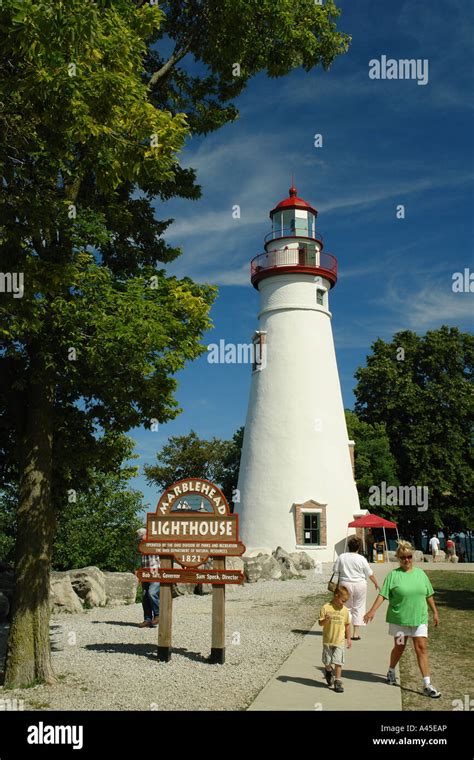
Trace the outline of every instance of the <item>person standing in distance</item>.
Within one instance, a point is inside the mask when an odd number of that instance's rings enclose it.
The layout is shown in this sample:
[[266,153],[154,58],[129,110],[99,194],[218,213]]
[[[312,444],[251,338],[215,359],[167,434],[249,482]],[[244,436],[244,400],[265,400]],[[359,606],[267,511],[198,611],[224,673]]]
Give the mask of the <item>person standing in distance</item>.
[[[160,593],[160,582],[147,582],[142,584],[142,603],[144,616],[144,620],[137,626],[141,628],[152,627],[159,623]],[[152,570],[160,567],[158,556],[141,554],[141,565],[142,569]],[[137,538],[139,542],[144,540],[146,536],[146,528],[141,528],[137,530]]]
[[435,562],[438,554],[440,543],[439,539],[438,538],[435,533],[434,533],[432,537],[429,542],[429,545],[432,556],[433,562]]

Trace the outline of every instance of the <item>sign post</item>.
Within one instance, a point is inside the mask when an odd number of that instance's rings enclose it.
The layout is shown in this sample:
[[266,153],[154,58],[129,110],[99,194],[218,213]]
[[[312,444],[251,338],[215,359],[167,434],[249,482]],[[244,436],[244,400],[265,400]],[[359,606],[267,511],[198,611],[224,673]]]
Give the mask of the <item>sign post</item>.
[[[213,585],[212,596],[212,638],[210,662],[220,664],[225,663],[225,585],[217,585]],[[221,570],[225,568],[225,557],[214,558],[213,564],[214,570]]]
[[[171,658],[172,622],[172,606],[173,602],[172,595],[172,588],[170,584],[161,583],[160,588],[160,608],[158,638],[158,660],[168,662]],[[172,559],[165,557],[161,558],[161,568],[164,570],[172,567],[173,563]]]
[[[147,533],[139,548],[141,554],[154,554],[160,556],[160,568],[142,569],[136,572],[141,583],[160,582],[160,608],[158,642],[158,660],[167,662],[171,659],[172,633],[172,594],[171,587],[173,583],[204,583],[212,585],[212,629],[210,662],[222,664],[225,660],[225,584],[242,584],[244,580],[242,571],[226,570],[226,556],[241,556],[245,551],[245,547],[239,539],[238,528],[238,516],[231,513],[227,500],[221,490],[209,481],[199,478],[187,478],[175,483],[166,490],[159,500],[155,513],[147,513]],[[207,565],[212,558],[212,569]]]

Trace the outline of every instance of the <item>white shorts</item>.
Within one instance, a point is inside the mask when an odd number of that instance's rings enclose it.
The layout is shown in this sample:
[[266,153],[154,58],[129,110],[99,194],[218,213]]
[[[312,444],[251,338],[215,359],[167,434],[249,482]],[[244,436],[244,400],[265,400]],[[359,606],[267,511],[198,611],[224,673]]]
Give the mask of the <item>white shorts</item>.
[[396,624],[389,623],[389,630],[388,632],[390,636],[395,637],[402,635],[405,637],[428,637],[428,628],[427,624],[421,624],[417,626],[404,626]]

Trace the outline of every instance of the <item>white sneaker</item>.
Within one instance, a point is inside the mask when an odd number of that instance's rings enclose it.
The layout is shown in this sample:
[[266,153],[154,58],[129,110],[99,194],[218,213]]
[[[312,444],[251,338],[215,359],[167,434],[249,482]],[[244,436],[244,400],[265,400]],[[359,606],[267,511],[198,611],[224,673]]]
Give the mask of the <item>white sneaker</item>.
[[387,683],[391,685],[396,685],[397,683],[395,671],[389,670],[387,673]]
[[433,698],[437,698],[441,697],[441,693],[434,688],[430,683],[429,685],[425,686],[423,691],[424,695]]

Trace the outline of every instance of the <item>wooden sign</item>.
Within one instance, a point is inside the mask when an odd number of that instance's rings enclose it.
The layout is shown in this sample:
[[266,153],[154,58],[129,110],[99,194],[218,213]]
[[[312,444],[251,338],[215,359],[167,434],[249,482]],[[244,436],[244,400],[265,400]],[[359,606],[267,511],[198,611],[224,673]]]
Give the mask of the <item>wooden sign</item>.
[[178,563],[184,567],[194,567],[204,564],[209,558],[209,556],[239,556],[244,553],[245,547],[242,543],[238,542],[232,544],[220,542],[198,542],[190,541],[184,542],[170,541],[164,542],[144,541],[139,544],[139,549],[142,554],[148,554],[164,556],[172,556]]
[[[225,570],[225,556],[239,556],[245,552],[245,547],[239,539],[238,516],[231,514],[227,500],[221,490],[209,481],[199,478],[186,478],[170,486],[161,496],[155,512],[147,514],[147,535],[138,548],[142,554],[152,554],[160,556],[160,569],[143,568],[136,573],[142,583],[160,582],[160,615],[158,639],[158,659],[169,662],[171,655],[172,600],[171,589],[172,583],[209,583],[213,585],[212,598],[212,641],[210,662],[223,663],[225,659],[225,583],[243,583],[244,577],[240,571]],[[210,557],[213,562],[213,569],[200,568]],[[181,568],[172,567],[175,560]]]
[[202,584],[239,584],[243,583],[244,577],[242,571],[205,569],[198,570],[178,568],[167,569],[161,568],[154,568],[150,569],[142,569],[136,572],[141,583],[150,582],[168,583],[170,584],[179,583]]

